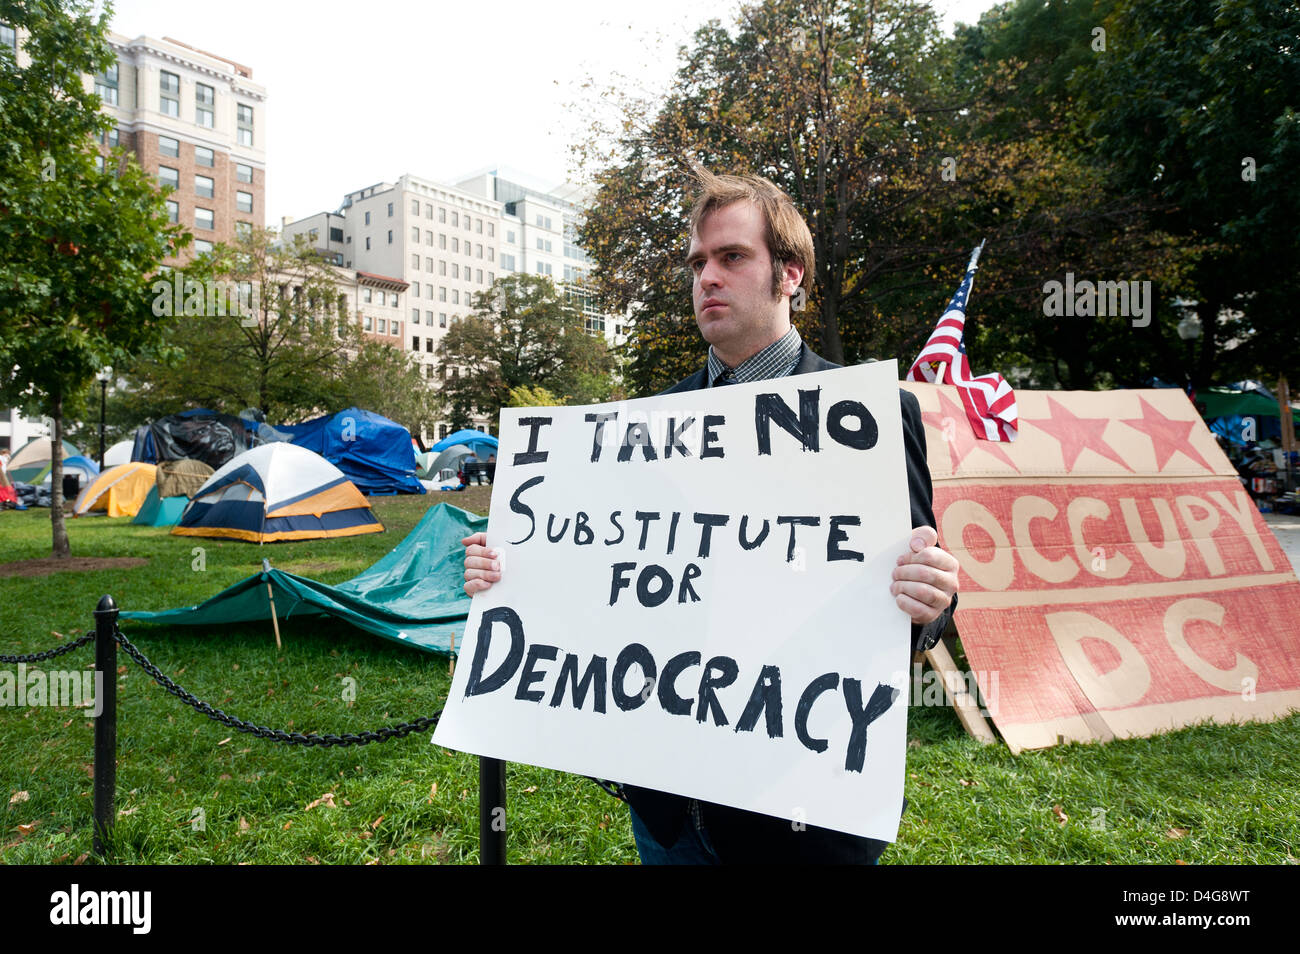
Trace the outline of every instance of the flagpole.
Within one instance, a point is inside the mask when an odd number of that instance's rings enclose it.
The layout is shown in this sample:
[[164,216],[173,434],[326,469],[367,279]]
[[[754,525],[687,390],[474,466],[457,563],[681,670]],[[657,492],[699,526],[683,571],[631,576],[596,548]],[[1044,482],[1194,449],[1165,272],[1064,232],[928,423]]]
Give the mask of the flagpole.
[[[981,243],[973,250],[967,266],[967,273],[977,269],[977,264],[981,253],[986,244],[987,238],[981,240]],[[935,384],[944,384],[943,378],[948,366],[948,362],[939,362],[936,368]],[[973,279],[972,277],[971,289],[973,289]]]

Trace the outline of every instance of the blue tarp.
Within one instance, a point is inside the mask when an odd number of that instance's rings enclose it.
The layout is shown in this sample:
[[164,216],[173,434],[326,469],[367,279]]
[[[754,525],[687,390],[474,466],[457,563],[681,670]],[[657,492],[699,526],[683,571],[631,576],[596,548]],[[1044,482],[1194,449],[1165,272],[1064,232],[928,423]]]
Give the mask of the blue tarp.
[[366,495],[384,495],[402,493],[424,493],[425,489],[416,476],[416,461],[409,430],[378,414],[353,407],[297,425],[281,425],[274,428],[261,426],[258,434],[265,440],[287,439],[292,443],[317,453],[336,466]]
[[498,446],[498,439],[480,431],[465,429],[454,433],[436,443],[430,448],[431,452],[436,453],[458,444],[468,446],[480,460],[486,460],[488,455],[496,453]]
[[121,618],[172,625],[218,625],[241,622],[270,622],[270,606],[266,584],[271,583],[277,616],[284,619],[296,616],[333,615],[376,635],[428,652],[448,654],[453,639],[459,649],[471,601],[463,589],[464,577],[462,537],[487,529],[487,519],[441,502],[427,512],[418,525],[390,552],[366,570],[347,581],[334,586],[272,568],[242,580],[200,604],[168,610],[121,612]]

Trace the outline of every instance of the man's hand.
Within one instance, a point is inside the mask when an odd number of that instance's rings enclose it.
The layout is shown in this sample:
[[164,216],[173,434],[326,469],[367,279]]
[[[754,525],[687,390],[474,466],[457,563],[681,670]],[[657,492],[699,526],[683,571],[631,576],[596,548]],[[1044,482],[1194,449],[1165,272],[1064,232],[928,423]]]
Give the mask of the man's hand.
[[486,547],[486,533],[480,532],[460,540],[466,549],[465,554],[465,578],[464,591],[472,597],[476,593],[489,589],[494,582],[500,581],[501,577],[497,551]]
[[950,604],[958,589],[958,560],[937,546],[938,536],[936,529],[927,526],[913,529],[909,552],[898,558],[890,590],[895,595],[898,606],[909,615],[914,623],[925,624],[937,619]]

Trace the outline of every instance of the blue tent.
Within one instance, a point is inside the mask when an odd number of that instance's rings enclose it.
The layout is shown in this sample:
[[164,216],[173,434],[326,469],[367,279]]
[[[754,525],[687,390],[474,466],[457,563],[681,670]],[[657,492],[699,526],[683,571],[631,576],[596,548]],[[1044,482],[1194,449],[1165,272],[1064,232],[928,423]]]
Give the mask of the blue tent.
[[496,454],[498,447],[498,439],[482,432],[468,429],[464,429],[454,433],[434,444],[429,450],[435,454],[457,444],[468,446],[480,460],[485,460],[489,454]]
[[282,425],[275,428],[259,426],[259,436],[264,440],[285,440],[314,452],[336,466],[365,495],[384,495],[402,493],[426,493],[416,474],[416,461],[409,430],[378,414],[353,407],[297,425]]

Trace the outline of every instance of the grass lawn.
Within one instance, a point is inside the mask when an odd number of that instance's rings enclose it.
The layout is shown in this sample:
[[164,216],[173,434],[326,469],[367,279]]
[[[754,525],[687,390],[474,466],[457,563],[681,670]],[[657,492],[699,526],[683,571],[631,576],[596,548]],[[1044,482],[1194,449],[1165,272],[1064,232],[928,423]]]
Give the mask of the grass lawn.
[[[1300,715],[1270,724],[1198,727],[1154,738],[1065,747],[1013,756],[1001,744],[985,747],[966,736],[950,709],[910,709],[906,816],[884,863],[1284,863],[1300,857]],[[377,863],[477,861],[477,759],[430,746],[428,732],[381,744],[345,749],[290,748],[232,732],[184,707],[120,655],[118,810],[112,857],[134,863]],[[283,650],[277,652],[270,623],[210,629],[123,624],[124,633],[166,673],[202,699],[256,724],[307,732],[359,731],[431,714],[442,706],[450,683],[446,662],[333,622],[291,620],[282,623]],[[387,532],[346,539],[267,545],[172,537],[163,528],[133,527],[128,519],[86,518],[68,521],[74,557],[138,557],[148,562],[133,568],[0,577],[0,653],[35,653],[93,627],[93,606],[107,592],[125,609],[162,609],[199,601],[259,569],[262,561],[333,584],[347,579],[392,549],[438,499],[486,514],[490,487],[460,493],[370,500]],[[0,862],[74,863],[90,852],[92,722],[72,709],[0,707]],[[509,858],[512,863],[636,863],[626,808],[580,777],[512,763],[508,776]],[[49,556],[49,511],[0,512],[0,564]],[[93,651],[88,646],[45,665],[54,670],[93,667]],[[355,680],[355,702],[343,701],[346,677]],[[195,569],[195,546],[204,547],[205,569]]]

